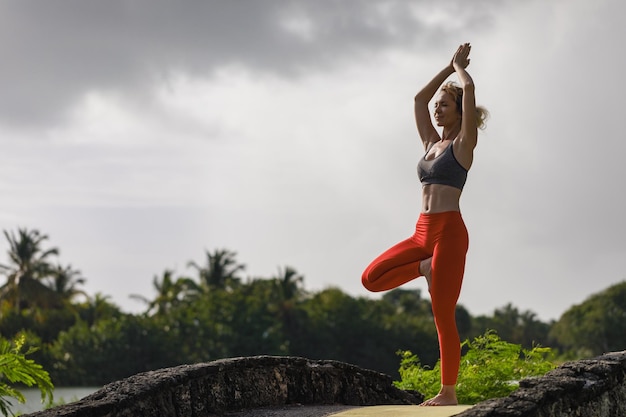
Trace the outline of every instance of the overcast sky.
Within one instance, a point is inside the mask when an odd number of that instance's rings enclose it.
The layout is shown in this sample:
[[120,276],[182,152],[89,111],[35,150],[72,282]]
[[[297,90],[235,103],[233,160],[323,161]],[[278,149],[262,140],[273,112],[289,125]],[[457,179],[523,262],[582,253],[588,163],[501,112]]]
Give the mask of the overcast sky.
[[[144,305],[129,298],[129,293],[153,297],[152,278],[167,269],[189,276],[188,261],[205,262],[205,251],[225,248],[236,252],[249,277],[270,277],[289,265],[305,276],[305,288],[315,292],[334,285],[354,296],[378,297],[361,288],[360,277],[365,266],[385,248],[411,235],[420,209],[420,187],[415,166],[423,152],[413,123],[413,95],[448,63],[460,42],[473,43],[469,72],[475,80],[478,103],[490,109],[491,117],[480,139],[461,204],[470,235],[470,250],[460,302],[474,315],[489,314],[508,303],[536,313],[543,320],[554,319],[590,295],[626,278],[623,262],[626,251],[624,133],[625,4],[619,0],[437,1],[225,0],[221,1],[111,0],[0,0],[0,230],[15,231],[22,226],[49,235],[48,245],[61,249],[60,263],[82,271],[88,294],[103,293],[128,312],[143,311]],[[406,285],[427,292],[423,278]],[[9,245],[2,239],[0,250],[5,253]]]

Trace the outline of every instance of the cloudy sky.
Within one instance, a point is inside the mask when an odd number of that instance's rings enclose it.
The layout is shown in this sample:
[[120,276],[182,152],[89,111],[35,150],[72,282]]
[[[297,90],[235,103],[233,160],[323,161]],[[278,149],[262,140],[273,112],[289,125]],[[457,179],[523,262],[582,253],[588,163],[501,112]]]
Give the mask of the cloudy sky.
[[[352,295],[373,297],[360,286],[361,271],[380,252],[411,234],[421,206],[416,164],[423,152],[414,125],[411,100],[418,89],[447,64],[459,43],[472,42],[470,72],[476,83],[478,101],[492,112],[487,128],[482,134],[462,200],[462,211],[470,233],[470,249],[461,302],[473,315],[488,314],[508,303],[536,313],[542,320],[557,319],[567,308],[625,278],[626,233],[624,188],[626,144],[621,123],[624,119],[625,5],[619,0],[438,1],[366,0],[169,1],[165,0],[0,0],[0,230],[15,231],[21,226],[48,234],[48,244],[61,249],[60,263],[82,271],[89,294],[103,293],[128,312],[142,311],[145,306],[129,298],[129,293],[153,297],[152,278],[167,269],[189,275],[188,260],[204,263],[204,251],[225,248],[234,251],[250,277],[269,277],[288,264],[305,276],[305,287],[313,292],[335,285]],[[422,279],[406,286],[426,290]],[[3,238],[0,251],[9,249]]]

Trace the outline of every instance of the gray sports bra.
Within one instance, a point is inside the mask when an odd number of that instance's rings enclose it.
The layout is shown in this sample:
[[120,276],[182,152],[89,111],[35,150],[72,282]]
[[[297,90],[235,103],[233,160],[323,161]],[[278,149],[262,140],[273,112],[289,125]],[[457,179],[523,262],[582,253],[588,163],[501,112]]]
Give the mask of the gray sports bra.
[[431,160],[426,160],[426,154],[419,161],[417,167],[418,176],[423,185],[434,184],[439,184],[451,186],[456,188],[462,190],[467,178],[467,171],[457,160],[453,152],[452,141],[449,146],[438,156]]

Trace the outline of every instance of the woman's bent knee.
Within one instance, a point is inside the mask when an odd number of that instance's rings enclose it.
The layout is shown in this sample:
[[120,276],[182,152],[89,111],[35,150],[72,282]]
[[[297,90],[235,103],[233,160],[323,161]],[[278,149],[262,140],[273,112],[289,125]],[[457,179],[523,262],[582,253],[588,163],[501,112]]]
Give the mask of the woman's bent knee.
[[370,276],[364,273],[362,277],[362,284],[368,291],[373,292],[379,292],[385,290],[378,287],[375,283],[376,281],[370,278]]

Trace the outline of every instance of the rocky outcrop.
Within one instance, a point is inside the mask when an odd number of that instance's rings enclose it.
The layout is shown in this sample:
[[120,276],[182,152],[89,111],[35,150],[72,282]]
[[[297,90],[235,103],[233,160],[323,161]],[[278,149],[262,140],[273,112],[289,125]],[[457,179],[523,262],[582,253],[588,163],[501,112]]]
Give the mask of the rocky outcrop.
[[[272,412],[257,414],[261,408],[282,408],[287,405],[341,404],[359,406],[386,404],[419,404],[423,398],[419,393],[403,391],[393,388],[391,376],[336,361],[315,361],[302,358],[261,356],[256,357],[226,359],[208,363],[182,366],[144,373],[107,385],[100,390],[78,402],[30,415],[40,417],[138,417],[143,416],[202,417],[219,416],[241,410],[251,410],[249,415],[279,415]],[[459,417],[626,417],[626,351],[607,354],[593,359],[566,363],[542,377],[520,381],[520,388],[507,397],[485,401],[457,415]],[[280,415],[292,415],[288,412]]]
[[221,415],[230,411],[279,406],[290,404],[340,404],[360,406],[382,404],[413,404],[421,402],[423,398],[419,393],[402,391],[394,387],[390,376],[337,361],[317,361],[293,357],[258,356],[220,360],[208,363],[181,366],[143,373],[107,385],[98,391],[80,401],[29,415],[40,417],[137,417],[141,416],[180,417],[205,417]]
[[457,415],[457,417],[626,417],[626,351],[606,354],[597,358],[566,363],[542,377],[528,379],[520,381],[520,388],[507,397],[485,401],[464,412]]

